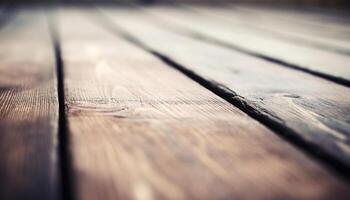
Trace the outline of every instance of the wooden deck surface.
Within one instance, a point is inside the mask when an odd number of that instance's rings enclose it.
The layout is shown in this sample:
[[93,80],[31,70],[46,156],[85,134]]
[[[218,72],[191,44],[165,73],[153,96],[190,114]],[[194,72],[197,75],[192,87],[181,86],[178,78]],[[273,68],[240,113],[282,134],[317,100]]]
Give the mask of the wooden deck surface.
[[168,199],[313,199],[350,199],[350,15],[332,10],[305,11],[296,9],[235,5],[217,7],[180,5],[175,7],[25,7],[0,9],[0,199],[92,199],[133,199],[137,200]]

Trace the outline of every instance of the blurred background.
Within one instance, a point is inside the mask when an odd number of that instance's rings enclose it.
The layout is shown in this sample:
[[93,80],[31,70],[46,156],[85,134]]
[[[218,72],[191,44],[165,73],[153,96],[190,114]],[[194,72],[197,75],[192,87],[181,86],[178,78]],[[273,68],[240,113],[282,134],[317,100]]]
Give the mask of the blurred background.
[[63,4],[61,3],[68,4],[107,4],[105,3],[112,4],[126,4],[130,3],[147,4],[161,4],[184,3],[207,4],[212,4],[235,3],[259,4],[270,5],[279,5],[302,6],[319,6],[323,7],[327,6],[338,7],[349,7],[350,3],[350,0],[0,0],[0,4]]

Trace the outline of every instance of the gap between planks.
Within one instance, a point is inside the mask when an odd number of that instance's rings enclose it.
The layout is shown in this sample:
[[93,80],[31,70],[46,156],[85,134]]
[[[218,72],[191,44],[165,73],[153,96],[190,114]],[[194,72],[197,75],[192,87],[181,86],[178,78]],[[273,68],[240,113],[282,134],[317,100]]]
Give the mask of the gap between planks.
[[71,170],[72,166],[72,160],[69,152],[69,148],[70,144],[68,135],[67,130],[68,127],[66,117],[65,99],[64,86],[64,68],[62,60],[60,43],[58,34],[57,29],[57,20],[53,14],[56,10],[54,9],[50,11],[46,11],[46,17],[48,21],[49,27],[50,36],[55,57],[56,70],[57,80],[58,110],[59,114],[58,119],[58,130],[59,152],[59,157],[60,161],[59,164],[61,180],[61,198],[64,200],[75,200],[75,191],[73,183],[73,178]]

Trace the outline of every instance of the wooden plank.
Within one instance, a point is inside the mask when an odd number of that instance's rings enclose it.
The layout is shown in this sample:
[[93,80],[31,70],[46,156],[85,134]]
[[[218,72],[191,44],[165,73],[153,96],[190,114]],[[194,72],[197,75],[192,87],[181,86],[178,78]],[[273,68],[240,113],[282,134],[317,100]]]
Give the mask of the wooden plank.
[[343,84],[350,86],[350,70],[349,65],[350,61],[350,57],[348,56],[309,47],[303,46],[290,42],[280,40],[268,35],[262,35],[243,27],[233,26],[228,26],[222,23],[218,20],[207,17],[199,16],[195,13],[184,10],[164,7],[158,7],[160,8],[148,9],[148,11],[155,15],[154,20],[157,21],[166,28],[196,37],[200,37],[225,46],[247,52],[251,54],[284,63],[288,66],[304,70]]
[[66,10],[58,14],[59,30],[64,68],[65,94],[73,168],[72,167],[78,199],[197,199],[328,199],[334,196],[341,198],[349,197],[348,185],[336,179],[316,163],[305,156],[258,123],[236,108],[172,68],[167,66],[157,58],[91,23],[93,15],[88,11]]
[[197,12],[220,20],[228,26],[232,25],[238,26],[242,26],[260,34],[273,36],[277,39],[295,42],[299,45],[304,45],[336,52],[341,53],[346,55],[350,55],[350,38],[347,39],[339,37],[339,34],[333,34],[331,38],[324,35],[331,35],[330,30],[334,30],[329,28],[317,29],[312,28],[299,23],[287,23],[289,22],[280,18],[282,17],[273,17],[264,13],[266,12],[246,12],[239,9],[222,7],[194,6],[187,6],[184,8],[188,8]]
[[19,12],[20,14],[2,29],[0,33],[0,135],[0,199],[54,199],[58,198],[57,134],[58,124],[58,110],[55,67],[53,50],[50,39],[46,20],[43,14],[39,14],[37,10],[28,10]]
[[[286,15],[282,15],[278,16],[272,14],[267,11],[265,12],[260,11],[262,10],[252,9],[246,9],[239,7],[233,7],[235,11],[244,14],[244,13],[248,15],[257,15],[261,18],[262,18],[266,20],[273,18],[273,19],[281,22],[286,24],[282,27],[285,27],[289,29],[291,29],[286,26],[287,24],[291,25],[291,28],[296,27],[301,27],[299,31],[301,32],[308,33],[312,35],[318,35],[323,36],[329,38],[337,38],[341,39],[348,40],[350,39],[349,35],[346,31],[338,30],[337,28],[329,27],[325,26],[327,25],[317,25],[311,24],[315,19],[312,18],[307,20],[305,18],[301,21],[296,20],[293,18]],[[348,18],[345,15],[346,14],[343,14],[344,18]],[[325,20],[317,19],[320,21],[324,21]]]
[[263,13],[268,16],[281,18],[293,23],[294,22],[320,30],[324,29],[328,30],[332,30],[337,33],[349,38],[350,30],[349,23],[348,19],[349,15],[343,15],[343,20],[336,20],[336,18],[323,14],[318,14],[315,12],[303,12],[290,9],[280,9],[264,7],[244,6],[233,6],[236,8],[246,11],[258,13]]
[[125,11],[119,10],[104,10],[115,24],[124,29],[129,37],[133,37],[148,48],[170,59],[188,70],[188,74],[193,75],[194,78],[199,79],[223,94],[242,109],[260,119],[264,123],[275,126],[281,134],[289,134],[294,140],[313,146],[308,148],[318,154],[322,152],[326,155],[337,160],[348,168],[350,167],[350,150],[349,143],[350,127],[349,123],[350,101],[350,89],[323,79],[298,71],[287,68],[235,51],[224,48],[163,29],[153,24],[153,18],[149,18],[138,11],[129,10]]

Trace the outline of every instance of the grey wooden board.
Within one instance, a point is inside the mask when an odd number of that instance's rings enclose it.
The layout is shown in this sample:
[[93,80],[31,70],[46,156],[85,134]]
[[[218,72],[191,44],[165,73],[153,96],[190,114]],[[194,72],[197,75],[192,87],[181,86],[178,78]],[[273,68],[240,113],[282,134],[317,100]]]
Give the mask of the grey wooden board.
[[341,38],[334,35],[331,37],[322,36],[326,34],[330,35],[331,28],[324,28],[316,32],[312,27],[296,23],[287,23],[289,22],[278,17],[276,17],[265,14],[267,12],[246,12],[234,7],[229,8],[225,7],[194,6],[184,6],[184,8],[190,9],[199,13],[204,14],[222,21],[222,22],[228,26],[232,25],[237,26],[242,26],[250,29],[262,35],[269,35],[274,37],[277,39],[295,42],[299,45],[303,45],[327,50],[348,55],[350,55],[350,39]]
[[336,179],[316,163],[282,140],[266,128],[239,110],[174,69],[168,66],[152,55],[92,23],[94,17],[90,10],[81,11],[73,10],[62,10],[58,15],[58,27],[61,43],[64,68],[65,95],[67,108],[68,131],[71,143],[70,150],[72,155],[73,171],[77,195],[77,199],[202,199],[331,199],[335,197],[342,199],[349,199],[348,185]]
[[278,40],[271,36],[258,34],[258,33],[243,27],[235,26],[228,26],[219,20],[208,17],[205,17],[189,11],[175,8],[158,7],[146,10],[154,16],[154,21],[158,22],[167,29],[172,29],[172,31],[179,31],[189,35],[198,35],[195,37],[201,37],[216,41],[218,43],[224,43],[224,45],[230,45],[234,48],[239,48],[249,52],[270,58],[305,69],[318,73],[329,76],[335,79],[339,79],[350,85],[350,69],[349,65],[350,61],[350,57],[348,56],[327,51],[321,49],[317,49],[296,44],[295,42],[291,42]]
[[47,22],[43,14],[35,10],[28,9],[21,11],[19,15],[15,18],[0,31],[0,199],[56,199],[58,190],[57,136],[58,110],[55,67],[55,63],[53,49],[49,35]]
[[263,14],[267,16],[284,19],[288,22],[298,24],[307,27],[307,25],[310,29],[314,29],[321,32],[329,31],[334,33],[340,37],[344,37],[349,39],[350,30],[349,15],[343,14],[345,20],[336,20],[336,18],[327,15],[323,13],[311,12],[298,12],[294,10],[286,9],[280,9],[264,7],[244,6],[232,6],[237,9],[253,13],[258,13]]
[[350,89],[323,79],[298,71],[287,68],[238,52],[178,34],[168,30],[160,28],[152,23],[153,18],[148,18],[137,11],[107,10],[103,12],[111,18],[114,23],[124,29],[130,35],[137,39],[150,49],[159,53],[169,58],[207,80],[208,83],[214,84],[218,83],[233,91],[232,96],[239,97],[242,101],[246,102],[260,113],[268,117],[283,126],[293,129],[303,140],[316,145],[350,167],[350,150],[349,143],[350,127],[349,123],[350,101]]

